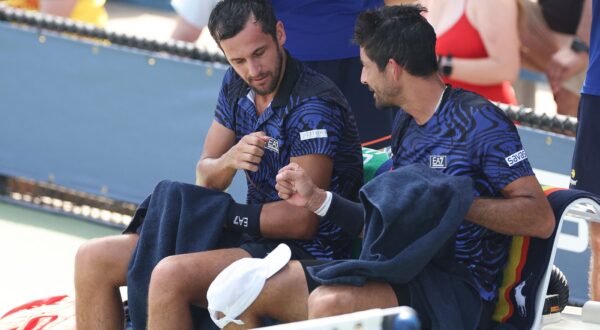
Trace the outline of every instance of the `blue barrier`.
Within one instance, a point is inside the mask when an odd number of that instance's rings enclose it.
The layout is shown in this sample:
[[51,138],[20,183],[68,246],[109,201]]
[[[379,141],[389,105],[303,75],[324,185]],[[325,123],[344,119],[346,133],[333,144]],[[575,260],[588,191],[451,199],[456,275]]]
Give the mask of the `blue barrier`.
[[[157,182],[166,178],[193,183],[196,163],[199,157],[207,129],[211,123],[221,80],[226,67],[222,65],[181,59],[88,41],[77,40],[32,29],[19,28],[0,22],[0,61],[2,68],[0,79],[0,126],[0,174],[42,181],[51,181],[62,186],[115,199],[137,203],[143,199]],[[238,200],[245,201],[245,184],[243,176],[237,176],[229,192]]]

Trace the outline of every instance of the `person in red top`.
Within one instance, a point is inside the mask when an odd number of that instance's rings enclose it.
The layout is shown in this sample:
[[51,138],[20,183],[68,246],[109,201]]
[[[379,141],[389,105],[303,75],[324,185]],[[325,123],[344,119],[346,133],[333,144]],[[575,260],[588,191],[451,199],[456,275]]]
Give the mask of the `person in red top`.
[[473,91],[493,101],[516,105],[517,101],[511,82],[517,79],[520,65],[519,54],[519,44],[517,20],[518,16],[518,6],[516,0],[422,0],[418,1],[427,8],[426,18],[435,29],[437,36],[436,52],[440,60],[440,72],[445,82],[455,87]]

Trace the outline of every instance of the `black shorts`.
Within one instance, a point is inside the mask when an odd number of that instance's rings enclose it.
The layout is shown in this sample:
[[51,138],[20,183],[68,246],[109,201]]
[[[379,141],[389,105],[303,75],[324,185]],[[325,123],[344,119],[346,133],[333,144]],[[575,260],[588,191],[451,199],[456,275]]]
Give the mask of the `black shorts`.
[[[492,315],[495,308],[495,303],[483,301],[482,308],[478,329],[490,329],[492,326]],[[305,276],[309,293],[315,290],[320,284],[317,282],[308,274],[307,267],[319,265],[329,262],[324,260],[312,260],[299,260],[302,266]],[[393,290],[398,302],[398,306],[410,306],[410,292],[407,284],[389,284]],[[419,318],[423,329],[427,329],[431,328],[431,320],[423,315],[422,314]]]
[[600,129],[597,124],[600,123],[600,96],[585,94],[581,94],[578,113],[578,124],[577,133],[572,165],[570,188],[582,190],[598,194],[600,194],[600,151],[598,145],[600,138]]
[[238,247],[248,252],[253,258],[263,258],[277,247],[280,243],[284,243],[290,247],[291,253],[291,259],[295,260],[304,259],[310,260],[314,260],[314,257],[301,246],[294,241],[284,240],[274,240],[263,238],[254,239],[248,238]]

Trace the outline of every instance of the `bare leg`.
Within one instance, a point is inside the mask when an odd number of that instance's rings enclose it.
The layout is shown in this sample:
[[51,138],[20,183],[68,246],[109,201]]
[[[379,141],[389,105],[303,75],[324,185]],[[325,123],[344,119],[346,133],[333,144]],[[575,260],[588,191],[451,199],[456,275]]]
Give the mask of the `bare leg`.
[[389,284],[381,282],[369,282],[362,287],[344,285],[326,286],[320,286],[311,293],[308,299],[308,318],[311,319],[338,315],[376,308],[386,308],[398,306],[398,302],[395,294],[392,288]]
[[200,35],[202,30],[191,24],[179,16],[176,21],[176,24],[171,36],[172,39],[190,42],[196,42]]
[[562,89],[554,94],[554,99],[557,105],[557,112],[560,114],[577,117],[578,107],[580,97],[578,93],[574,93],[570,91],[565,88],[560,88]]
[[255,301],[238,319],[243,320],[245,325],[241,326],[231,323],[224,328],[228,330],[235,329],[246,329],[258,327],[262,325],[262,316],[268,316],[283,322],[290,322],[306,320],[308,315],[307,310],[308,290],[304,273],[301,264],[297,261],[292,261],[275,275],[267,280],[260,294]]
[[75,284],[76,324],[78,329],[123,329],[124,323],[123,307],[119,290],[120,286],[126,285],[128,265],[139,236],[135,234],[130,234],[93,239],[83,244],[78,250],[75,261]]
[[58,16],[69,17],[71,14],[78,0],[40,0],[40,12],[52,15]]
[[195,304],[205,307],[207,306],[206,293],[214,278],[226,267],[237,260],[250,255],[244,250],[236,248],[170,256],[162,260],[153,270],[150,283],[148,300],[149,310],[148,329],[192,329],[192,322],[188,306]]
[[595,301],[600,301],[600,223],[592,222],[590,225],[590,232],[591,244],[592,256],[590,264],[590,281],[591,299]]

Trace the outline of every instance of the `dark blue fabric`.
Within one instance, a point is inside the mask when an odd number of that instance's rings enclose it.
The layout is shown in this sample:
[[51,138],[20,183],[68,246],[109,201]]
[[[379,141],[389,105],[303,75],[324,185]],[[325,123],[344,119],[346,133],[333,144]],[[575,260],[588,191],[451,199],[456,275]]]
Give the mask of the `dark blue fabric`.
[[360,197],[365,209],[365,232],[362,251],[359,260],[332,261],[320,266],[309,267],[308,270],[314,280],[322,284],[345,284],[361,286],[368,280],[384,281],[395,284],[407,283],[410,291],[411,305],[421,314],[430,318],[433,329],[473,329],[477,326],[481,309],[481,300],[471,275],[463,266],[455,262],[454,236],[458,227],[462,222],[472,202],[472,180],[468,177],[448,176],[420,164],[412,164],[383,174],[373,179],[361,189]]
[[[128,303],[130,316],[134,329],[146,329],[148,288],[152,271],[157,264],[164,258],[172,255],[203,251],[218,248],[237,246],[241,243],[242,237],[240,233],[223,230],[229,205],[234,203],[233,199],[226,193],[189,184],[170,181],[162,181],[157,185],[152,193],[138,208],[130,225],[124,232],[135,232],[139,230],[140,237],[129,265],[128,274]],[[199,315],[195,315],[195,327],[201,329],[211,329],[216,327],[205,310],[201,310]]]
[[[473,181],[473,196],[478,197],[502,197],[501,191],[505,186],[522,177],[534,175],[514,124],[500,109],[479,95],[465,90],[452,88],[448,85],[437,110],[425,124],[419,125],[407,113],[400,111],[394,124],[393,159],[395,168],[414,163],[421,163],[449,175],[469,176]],[[470,269],[479,288],[481,297],[487,301],[495,301],[499,276],[506,262],[511,236],[501,234],[471,222],[463,222],[456,235],[456,258]]]
[[583,85],[581,93],[595,95],[600,95],[600,4],[598,0],[593,0],[592,5],[592,22],[590,38],[590,43],[589,62],[585,81]]
[[345,199],[336,194],[333,194],[330,206],[325,215],[322,219],[334,223],[348,233],[353,237],[357,237],[361,232],[364,226],[364,217],[362,204]]
[[600,129],[597,127],[600,122],[600,95],[581,94],[579,106],[577,134],[572,161],[572,167],[570,184],[570,188],[588,191],[596,194],[600,194],[600,177],[599,173],[600,165],[600,146],[598,143],[600,140]]
[[288,41],[286,43],[293,55],[303,61],[328,60],[357,57],[359,53],[358,46],[352,42],[355,22],[359,14],[366,9],[383,6],[384,2],[380,0],[330,0],[326,1],[304,0],[272,0],[271,3],[277,16],[284,24]]

